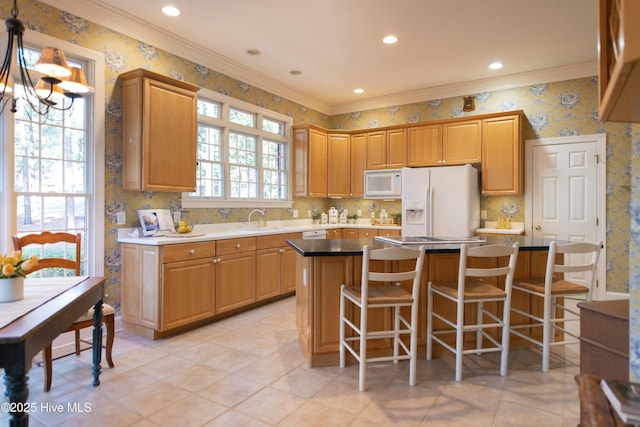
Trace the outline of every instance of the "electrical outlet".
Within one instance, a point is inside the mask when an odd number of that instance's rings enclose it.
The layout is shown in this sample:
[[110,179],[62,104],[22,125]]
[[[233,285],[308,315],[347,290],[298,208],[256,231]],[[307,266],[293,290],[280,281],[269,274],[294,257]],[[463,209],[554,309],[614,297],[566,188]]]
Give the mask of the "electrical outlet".
[[358,217],[362,217],[362,210],[360,209],[357,210],[357,215]]
[[313,217],[312,216],[311,210],[308,210],[307,213],[307,217],[309,218]]
[[173,219],[174,223],[179,223],[181,220],[181,212],[179,211],[174,211],[173,214]]
[[126,212],[116,212],[116,224],[119,225],[125,225],[126,223]]
[[298,218],[298,214],[299,214],[297,209],[293,209],[292,212],[292,217],[294,218]]
[[480,213],[480,218],[484,220],[488,219],[487,218],[487,210],[481,210]]

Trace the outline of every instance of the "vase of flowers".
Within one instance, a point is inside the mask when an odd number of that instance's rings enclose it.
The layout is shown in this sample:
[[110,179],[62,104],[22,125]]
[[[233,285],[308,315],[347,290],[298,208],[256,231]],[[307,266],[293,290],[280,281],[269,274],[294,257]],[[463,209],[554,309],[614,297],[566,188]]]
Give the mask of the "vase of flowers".
[[38,262],[38,258],[34,256],[26,259],[22,259],[22,251],[14,251],[10,254],[4,255],[0,255],[0,263],[2,267],[0,274],[0,303],[20,300],[24,298],[24,279],[27,273],[36,266]]

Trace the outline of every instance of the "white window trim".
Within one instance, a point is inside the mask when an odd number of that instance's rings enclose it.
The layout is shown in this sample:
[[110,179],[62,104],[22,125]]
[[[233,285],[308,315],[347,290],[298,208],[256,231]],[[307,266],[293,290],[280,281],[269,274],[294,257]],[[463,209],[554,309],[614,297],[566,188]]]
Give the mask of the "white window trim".
[[[217,102],[221,103],[221,117],[228,117],[228,110],[230,106],[236,109],[256,114],[257,127],[251,129],[257,133],[263,132],[259,126],[261,117],[265,117],[285,123],[284,135],[282,135],[288,142],[287,147],[288,195],[287,200],[232,199],[228,198],[206,198],[202,197],[196,198],[187,196],[190,193],[182,193],[181,202],[182,208],[253,208],[257,207],[286,208],[291,208],[293,204],[292,193],[293,178],[292,167],[292,159],[291,128],[294,120],[289,116],[251,104],[211,90],[203,88],[198,92],[198,96],[206,100]],[[206,122],[213,126],[217,126],[223,129],[223,133],[230,129],[242,133],[247,133],[248,128],[216,118],[207,118]],[[225,170],[228,170],[227,159],[224,159]],[[225,192],[229,183],[225,181]],[[274,140],[279,138],[275,135]]]
[[[104,215],[105,197],[104,193],[105,161],[104,135],[105,131],[105,91],[104,87],[105,77],[105,61],[103,53],[95,51],[31,30],[26,30],[23,38],[25,44],[39,48],[50,46],[61,48],[70,59],[78,58],[88,62],[85,74],[89,83],[94,89],[92,94],[85,95],[93,97],[94,103],[87,103],[87,108],[92,108],[88,115],[89,119],[87,125],[88,132],[92,135],[93,143],[88,146],[86,154],[87,162],[88,184],[87,193],[93,194],[93,203],[89,205],[89,211],[87,217],[87,228],[94,231],[87,239],[87,245],[88,275],[104,276],[104,246],[105,228]],[[3,156],[2,173],[2,188],[8,190],[2,194],[3,206],[7,206],[2,222],[3,230],[17,230],[15,196],[13,189],[13,168],[14,156],[13,145],[7,142],[13,140],[13,121],[6,117],[11,114],[6,108],[2,118],[4,131],[2,135],[4,147],[9,150],[3,150],[7,155]],[[11,235],[1,237],[6,249],[12,248]],[[1,45],[6,45],[6,34],[0,39]]]

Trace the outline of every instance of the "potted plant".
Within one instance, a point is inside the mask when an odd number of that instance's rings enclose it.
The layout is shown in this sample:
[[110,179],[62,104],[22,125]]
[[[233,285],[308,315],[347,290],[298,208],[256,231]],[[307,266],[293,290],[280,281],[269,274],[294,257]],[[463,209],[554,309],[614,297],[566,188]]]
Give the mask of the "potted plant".
[[0,254],[0,263],[2,268],[0,272],[0,298],[0,302],[8,302],[24,299],[24,279],[27,273],[37,265],[39,259],[35,256],[26,259],[22,259],[22,251],[18,250],[6,255]]
[[320,213],[314,213],[312,216],[313,222],[314,224],[318,224],[320,223],[321,215]]
[[358,218],[358,215],[356,214],[351,214],[353,215],[348,215],[347,218],[349,224],[355,224]]
[[401,212],[395,212],[397,213],[392,213],[391,216],[393,220],[393,223],[397,225],[401,225],[402,221],[402,216]]

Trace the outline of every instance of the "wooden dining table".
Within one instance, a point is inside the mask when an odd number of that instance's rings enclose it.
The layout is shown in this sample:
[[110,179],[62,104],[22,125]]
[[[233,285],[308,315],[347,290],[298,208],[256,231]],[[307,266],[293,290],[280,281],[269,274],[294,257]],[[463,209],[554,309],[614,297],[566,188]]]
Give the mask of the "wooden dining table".
[[0,303],[0,366],[5,371],[5,386],[10,401],[2,404],[2,410],[10,413],[10,426],[28,426],[28,415],[36,405],[28,403],[29,394],[27,373],[31,367],[33,357],[62,333],[91,307],[94,307],[93,354],[92,374],[94,386],[98,386],[101,369],[102,327],[104,287],[105,277],[77,276],[79,277],[25,278],[24,299],[12,302]]

